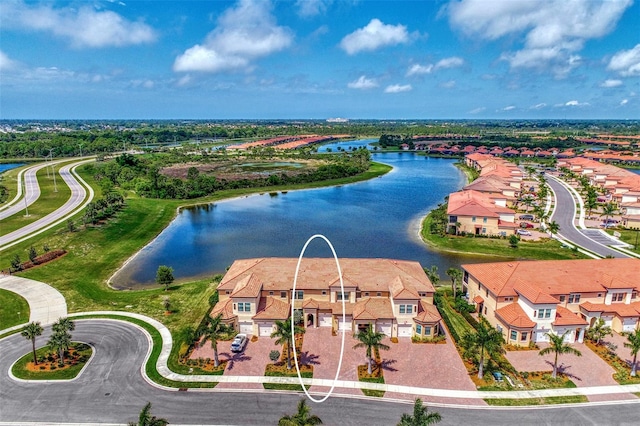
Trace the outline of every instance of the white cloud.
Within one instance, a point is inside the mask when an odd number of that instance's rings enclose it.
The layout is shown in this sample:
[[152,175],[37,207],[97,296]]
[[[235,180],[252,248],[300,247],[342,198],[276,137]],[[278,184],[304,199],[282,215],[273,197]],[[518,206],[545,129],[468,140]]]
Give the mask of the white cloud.
[[439,84],[439,87],[443,88],[448,89],[454,88],[456,86],[456,82],[453,80],[448,80],[450,81],[443,82]]
[[176,58],[173,67],[174,71],[181,72],[195,71],[206,72],[216,72],[242,70],[249,70],[254,60],[282,50],[290,46],[293,41],[293,33],[289,28],[278,26],[274,17],[271,13],[272,5],[268,2],[253,0],[240,0],[234,8],[227,9],[219,18],[217,27],[207,35],[204,43],[195,45]]
[[633,76],[640,76],[640,44],[637,44],[634,48],[617,52],[611,59],[608,65],[607,69],[617,72],[621,75],[626,77]]
[[14,69],[18,67],[19,65],[17,61],[13,60],[7,55],[2,51],[0,49],[0,71],[6,71]]
[[362,75],[356,80],[347,84],[348,88],[355,89],[369,89],[373,88],[378,87],[378,82],[374,79],[366,78],[366,76]]
[[324,14],[329,6],[333,3],[333,0],[297,0],[295,5],[298,9],[298,15],[305,18],[312,17],[317,15]]
[[505,107],[501,110],[504,111],[510,111],[515,109],[516,107],[512,105],[510,105]]
[[600,87],[607,88],[611,88],[620,86],[624,83],[620,80],[616,79],[608,79],[606,80],[600,84]]
[[431,64],[426,65],[414,64],[409,69],[406,74],[406,76],[410,76],[417,75],[427,74],[431,73],[433,69],[433,65]]
[[580,107],[589,106],[590,104],[586,102],[580,102],[577,100],[570,100],[563,104],[562,103],[554,105],[556,107]]
[[628,103],[628,99],[624,99],[620,102],[620,106],[623,106],[627,104]]
[[445,58],[437,62],[434,67],[434,71],[441,69],[451,68],[458,67],[462,66],[464,64],[464,60],[462,58],[456,57],[451,57],[449,58]]
[[478,114],[486,110],[486,107],[479,107],[469,111],[470,114]]
[[140,20],[135,22],[127,20],[117,13],[110,11],[98,11],[89,6],[82,6],[76,9],[71,7],[54,8],[52,4],[46,2],[39,5],[27,5],[21,1],[3,2],[0,10],[3,16],[3,27],[19,30],[27,29],[48,32],[56,36],[70,40],[71,44],[76,48],[89,47],[105,47],[134,45],[153,42],[158,37],[155,30]]
[[381,47],[395,45],[409,42],[410,37],[407,31],[407,27],[403,25],[388,25],[375,18],[370,21],[368,25],[353,32],[344,37],[340,43],[340,47],[350,55],[363,51],[372,51]]
[[538,104],[531,106],[530,109],[537,110],[545,108],[548,105],[545,103],[538,103]]
[[491,41],[506,37],[510,40],[518,40],[524,35],[522,47],[514,52],[503,52],[501,59],[508,61],[512,68],[536,68],[542,70],[549,70],[559,77],[564,76],[581,62],[578,54],[587,40],[601,37],[612,31],[625,10],[632,4],[632,0],[621,0],[598,2],[590,0],[557,0],[533,1],[493,0],[488,7],[486,0],[462,0],[450,2],[447,8],[451,25],[468,36]]
[[394,85],[390,85],[385,88],[384,93],[398,93],[410,91],[412,90],[412,86],[408,84],[406,85],[402,85],[396,84]]
[[132,80],[130,83],[132,87],[140,87],[148,89],[153,89],[151,88],[155,87],[155,82],[149,79],[139,79],[137,80]]

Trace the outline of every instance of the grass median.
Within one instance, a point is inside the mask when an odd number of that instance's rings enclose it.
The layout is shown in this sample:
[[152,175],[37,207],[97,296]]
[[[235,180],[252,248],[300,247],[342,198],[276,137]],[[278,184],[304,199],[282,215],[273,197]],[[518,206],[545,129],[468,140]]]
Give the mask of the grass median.
[[30,311],[28,303],[24,298],[17,294],[0,288],[0,330],[4,330],[4,329],[28,322],[30,315]]

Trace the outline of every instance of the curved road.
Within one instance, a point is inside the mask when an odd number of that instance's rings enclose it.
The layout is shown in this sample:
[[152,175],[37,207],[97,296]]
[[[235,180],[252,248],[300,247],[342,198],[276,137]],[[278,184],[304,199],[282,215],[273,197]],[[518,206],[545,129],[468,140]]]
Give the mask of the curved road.
[[[218,392],[214,390],[180,392],[161,389],[146,382],[142,377],[141,368],[148,350],[147,338],[144,332],[129,323],[105,320],[77,320],[73,339],[93,344],[96,354],[81,376],[72,382],[56,383],[21,382],[8,377],[11,363],[31,350],[30,342],[17,333],[0,341],[0,424],[13,425],[30,422],[49,424],[55,422],[78,423],[124,423],[136,419],[142,407],[148,402],[152,402],[154,415],[166,418],[173,424],[192,424],[275,425],[282,415],[293,413],[301,395],[284,392]],[[640,405],[633,403],[614,405],[591,404],[581,406],[568,406],[540,409],[531,408],[517,409],[475,408],[429,405],[443,416],[442,425],[474,424],[513,425],[515,420],[520,424],[579,424],[583,425],[632,424],[637,421]],[[311,404],[312,412],[329,425],[396,425],[402,413],[410,413],[413,406],[379,399],[361,399],[333,397],[322,404]],[[37,343],[41,347],[51,334],[48,327]]]
[[558,235],[565,239],[578,245],[603,257],[610,256],[620,258],[630,256],[615,250],[596,242],[582,233],[575,225],[576,206],[576,202],[571,193],[568,189],[554,178],[550,176],[546,183],[552,188],[556,196],[556,208],[553,213],[551,219],[555,221],[559,224],[560,228]]
[[[83,185],[78,181],[79,177],[75,173],[75,168],[80,165],[95,160],[91,159],[72,163],[64,166],[59,169],[59,173],[63,180],[71,188],[71,194],[69,200],[61,207],[49,214],[19,229],[0,237],[0,250],[5,249],[24,240],[35,233],[41,232],[63,221],[66,217],[83,204],[83,202],[88,203],[93,197],[93,191],[89,186],[89,195]],[[25,196],[29,199],[33,193],[28,190]],[[36,181],[38,196],[40,191]]]

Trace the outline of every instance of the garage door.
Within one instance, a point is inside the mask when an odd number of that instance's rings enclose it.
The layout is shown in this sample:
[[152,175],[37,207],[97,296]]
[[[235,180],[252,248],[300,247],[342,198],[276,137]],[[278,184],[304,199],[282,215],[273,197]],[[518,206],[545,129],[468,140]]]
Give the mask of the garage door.
[[392,332],[392,326],[391,322],[377,322],[376,327],[376,331],[379,332],[383,333],[388,336],[390,337]]
[[339,330],[343,330],[350,331],[352,330],[352,318],[349,316],[346,317],[346,321],[344,323],[341,314],[338,318]]
[[547,342],[549,339],[547,335],[546,336],[546,331],[538,331],[536,334],[536,342]]
[[412,335],[412,325],[398,325],[398,336],[401,337],[411,337]]
[[330,313],[319,313],[319,326],[322,327],[331,327],[332,325],[332,314]]
[[270,337],[270,336],[273,331],[273,324],[271,323],[260,323],[259,326],[259,336],[262,337]]
[[241,322],[239,323],[240,333],[248,334],[252,334],[253,332],[253,324],[250,322]]

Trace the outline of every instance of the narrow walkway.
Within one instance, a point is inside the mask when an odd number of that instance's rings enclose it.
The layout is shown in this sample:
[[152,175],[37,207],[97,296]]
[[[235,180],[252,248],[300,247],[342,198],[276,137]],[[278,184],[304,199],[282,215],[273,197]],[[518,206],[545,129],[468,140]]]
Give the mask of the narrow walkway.
[[[30,315],[29,322],[35,321],[40,322],[43,327],[52,324],[60,318],[67,316],[67,305],[63,295],[55,289],[47,284],[40,282],[16,276],[0,275],[0,289],[7,290],[16,293],[25,298],[28,303],[30,310]],[[20,325],[4,331],[21,328],[24,325]]]

